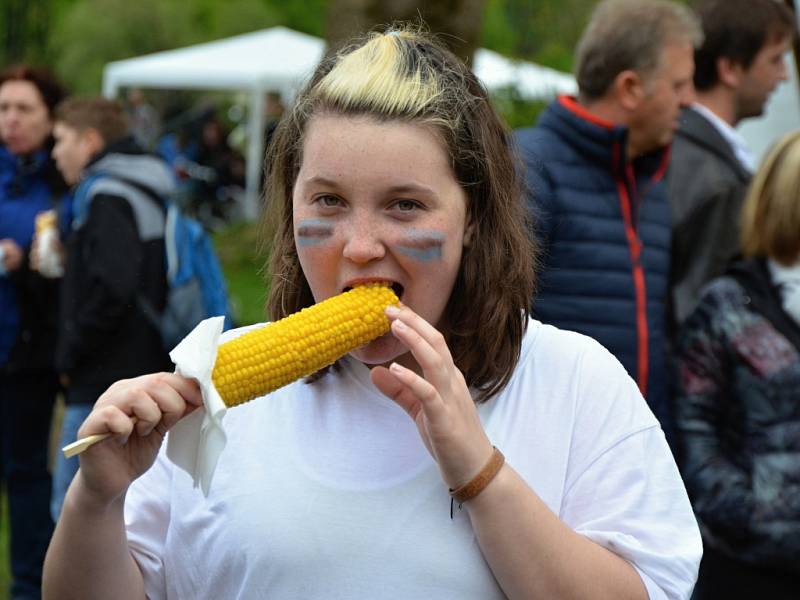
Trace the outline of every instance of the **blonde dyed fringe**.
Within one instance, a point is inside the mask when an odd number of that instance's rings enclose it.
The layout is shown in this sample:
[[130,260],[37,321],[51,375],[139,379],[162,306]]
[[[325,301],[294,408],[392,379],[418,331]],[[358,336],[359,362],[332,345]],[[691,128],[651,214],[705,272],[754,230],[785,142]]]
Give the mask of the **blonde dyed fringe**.
[[411,43],[417,36],[412,29],[399,29],[383,34],[372,34],[369,41],[360,48],[343,56],[336,65],[317,85],[314,95],[324,102],[345,112],[364,110],[395,118],[415,116],[423,114],[441,93],[439,78],[435,70],[430,65],[420,62],[413,71],[409,73],[404,40]]

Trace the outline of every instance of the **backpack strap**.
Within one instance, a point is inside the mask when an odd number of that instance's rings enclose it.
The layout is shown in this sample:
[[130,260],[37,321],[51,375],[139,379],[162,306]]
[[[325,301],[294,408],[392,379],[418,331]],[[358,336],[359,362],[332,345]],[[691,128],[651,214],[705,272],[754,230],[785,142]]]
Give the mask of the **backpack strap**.
[[[128,178],[104,172],[97,172],[89,176],[81,183],[76,191],[73,209],[73,219],[72,224],[73,230],[79,228],[85,221],[88,215],[88,208],[92,199],[91,187],[99,180],[105,178],[116,180],[138,191],[151,200],[161,209],[165,212],[166,219],[164,237],[166,250],[167,272],[167,286],[171,282],[177,269],[177,251],[174,238],[174,224],[177,217],[175,206],[149,187]],[[156,331],[161,331],[161,315],[155,307],[141,292],[137,292],[135,298],[136,305],[141,313]]]
[[85,222],[88,217],[89,209],[93,195],[92,188],[96,182],[107,175],[96,173],[87,177],[80,182],[75,190],[72,202],[71,219],[71,228],[73,231],[79,229]]
[[174,279],[178,269],[178,260],[177,241],[175,238],[176,222],[179,216],[179,210],[177,206],[150,188],[136,181],[114,175],[113,177],[122,182],[136,189],[141,192],[164,210],[166,219],[164,237],[167,265],[167,281],[171,283]]

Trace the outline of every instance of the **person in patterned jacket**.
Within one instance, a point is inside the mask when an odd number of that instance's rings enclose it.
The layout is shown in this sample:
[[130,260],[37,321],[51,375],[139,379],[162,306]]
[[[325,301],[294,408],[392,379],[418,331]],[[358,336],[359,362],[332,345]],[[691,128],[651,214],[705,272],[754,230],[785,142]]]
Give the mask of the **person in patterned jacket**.
[[678,389],[674,409],[681,470],[703,533],[705,550],[694,599],[764,597],[773,600],[796,598],[800,587],[800,131],[786,136],[767,157],[752,184],[742,212],[742,250],[746,259],[731,266],[725,275],[714,280],[705,290],[700,303],[684,325],[678,339],[676,361]]

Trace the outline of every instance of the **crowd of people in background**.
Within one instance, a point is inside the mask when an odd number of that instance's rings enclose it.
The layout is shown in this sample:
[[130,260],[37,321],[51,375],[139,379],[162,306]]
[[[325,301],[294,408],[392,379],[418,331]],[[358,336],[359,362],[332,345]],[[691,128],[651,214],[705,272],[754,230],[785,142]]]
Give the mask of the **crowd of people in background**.
[[[506,135],[518,157],[525,193],[521,196],[536,248],[519,243],[537,277],[529,314],[538,321],[593,338],[615,357],[610,361],[586,350],[614,372],[617,360],[634,384],[652,411],[676,461],[702,535],[703,555],[693,599],[795,598],[800,587],[800,132],[788,133],[758,165],[736,128],[742,121],[761,115],[771,94],[788,75],[784,58],[797,38],[796,16],[778,0],[701,0],[689,6],[670,0],[604,0],[597,5],[575,50],[576,96],[557,97],[531,126]],[[246,174],[243,156],[231,143],[227,123],[213,110],[200,111],[178,127],[165,125],[140,90],[130,90],[125,104],[98,98],[68,98],[65,89],[47,69],[16,65],[0,72],[0,464],[9,504],[12,599],[40,598],[45,553],[79,462],[57,454],[51,468],[49,449],[53,409],[60,394],[66,403],[59,435],[62,446],[74,440],[98,399],[114,382],[172,368],[141,303],[163,309],[166,291],[163,254],[165,213],[157,198],[170,196],[212,228],[231,219]],[[360,105],[343,109],[313,81],[295,108],[285,108],[276,93],[265,98],[265,172],[297,177],[303,156],[292,154],[312,123],[311,108],[320,97],[332,112],[375,115],[377,129],[361,132],[349,116],[329,128],[344,135],[407,133],[390,129],[394,116]],[[615,550],[634,565],[651,598],[685,598],[694,574],[672,573],[660,562],[647,563],[619,539]],[[447,149],[459,183],[476,175],[454,148]],[[314,252],[318,238],[285,252],[283,265]],[[692,563],[691,531],[685,530],[684,554],[673,559],[683,567]],[[416,39],[405,52],[423,51],[449,61],[424,39]],[[281,196],[276,186],[305,183],[267,180],[263,193]],[[280,284],[315,268],[307,261]],[[48,226],[59,242],[45,247],[43,232]],[[511,567],[502,573],[514,583],[525,579]],[[312,298],[307,282],[292,297]],[[157,502],[138,487],[138,503]],[[308,214],[308,221],[320,230],[321,216]],[[474,231],[468,225],[458,232],[468,240]],[[462,81],[473,100],[482,96]],[[400,30],[383,37],[406,39]],[[278,242],[292,238],[291,226]]]
[[231,131],[214,106],[188,111],[174,118],[168,132],[159,137],[157,143],[151,148],[171,166],[177,181],[176,200],[183,209],[197,218],[209,229],[215,229],[228,223],[235,218],[235,211],[243,193],[245,181],[245,162],[242,154],[231,142]]
[[[166,289],[164,253],[165,209],[161,199],[177,197],[176,190],[186,179],[176,164],[146,150],[154,150],[155,136],[151,111],[140,94],[132,94],[129,114],[119,102],[95,98],[68,98],[65,89],[46,68],[13,66],[0,73],[0,339],[0,454],[8,501],[13,598],[39,598],[43,558],[68,486],[78,468],[78,460],[49,452],[54,407],[59,393],[65,401],[57,437],[64,445],[75,440],[76,433],[102,391],[119,379],[172,368],[158,333],[139,306],[145,301],[157,311],[164,308]],[[241,183],[243,172],[242,158],[226,144],[224,126],[212,115],[203,121],[195,158],[199,167],[209,172],[201,189],[193,188],[192,206],[218,204],[217,188]]]
[[800,588],[800,367],[797,347],[790,344],[799,317],[783,310],[795,284],[800,255],[800,193],[790,137],[780,142],[759,168],[735,126],[743,120],[761,115],[771,94],[788,75],[784,58],[796,37],[795,16],[781,3],[770,0],[707,0],[697,8],[706,38],[695,54],[695,102],[683,112],[673,147],[668,179],[673,228],[670,295],[673,353],[673,414],[677,455],[704,537],[704,554],[695,599],[746,598],[759,594],[776,600],[794,598]]
[[529,199],[545,257],[533,312],[539,319],[595,337],[610,349],[634,378],[662,424],[681,467],[703,534],[705,552],[693,598],[794,598],[800,588],[800,469],[800,375],[796,342],[798,315],[789,309],[796,300],[800,254],[797,218],[800,196],[792,160],[793,135],[779,143],[750,186],[757,165],[735,125],[762,114],[772,92],[787,78],[785,57],[797,35],[794,15],[784,4],[770,0],[706,0],[695,4],[694,16],[666,2],[601,3],[578,46],[576,56],[577,98],[561,97],[546,110],[536,127],[517,132],[530,190]]

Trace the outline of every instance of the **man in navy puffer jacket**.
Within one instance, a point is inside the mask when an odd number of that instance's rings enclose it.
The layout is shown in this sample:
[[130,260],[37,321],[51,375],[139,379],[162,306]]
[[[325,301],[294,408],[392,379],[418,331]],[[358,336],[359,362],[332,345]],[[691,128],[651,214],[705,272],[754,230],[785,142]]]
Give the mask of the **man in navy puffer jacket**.
[[518,131],[517,142],[524,162],[536,234],[542,247],[542,266],[534,312],[541,321],[592,336],[617,357],[637,383],[668,436],[670,432],[664,346],[665,305],[669,267],[670,218],[663,178],[680,109],[692,101],[693,49],[703,37],[695,17],[686,8],[665,0],[607,0],[598,6],[578,45],[576,64],[579,97],[560,97],[546,109],[536,128]]

